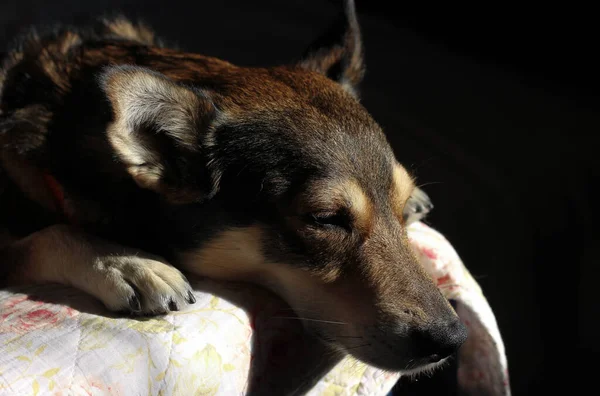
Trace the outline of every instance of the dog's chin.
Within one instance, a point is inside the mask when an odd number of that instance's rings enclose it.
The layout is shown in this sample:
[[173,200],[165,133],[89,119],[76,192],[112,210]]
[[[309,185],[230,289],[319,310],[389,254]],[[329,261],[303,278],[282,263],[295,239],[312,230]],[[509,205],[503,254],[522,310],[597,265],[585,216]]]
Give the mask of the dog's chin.
[[446,358],[434,363],[427,363],[416,367],[412,367],[404,370],[400,370],[399,373],[403,376],[409,376],[413,377],[421,375],[425,375],[430,376],[436,371],[443,368],[446,364],[448,362],[448,358]]
[[355,358],[367,364],[388,372],[398,373],[403,376],[417,377],[421,375],[431,376],[435,371],[442,369],[447,364],[448,358],[445,358],[437,362],[426,362],[428,361],[419,362],[412,359],[407,360],[403,358],[383,357],[385,358],[369,358],[353,351],[347,351],[346,353],[351,355]]
[[425,360],[422,363],[415,359],[411,359],[407,360],[402,358],[396,358],[386,355],[382,361],[381,357],[375,358],[369,353],[365,354],[365,349],[369,347],[366,345],[360,345],[349,347],[324,336],[318,332],[311,332],[324,343],[329,346],[333,352],[340,354],[340,356],[350,355],[356,359],[365,363],[386,371],[398,373],[403,376],[417,377],[421,375],[425,375],[430,376],[436,371],[443,368],[447,364],[449,357],[444,358],[437,362],[430,363]]

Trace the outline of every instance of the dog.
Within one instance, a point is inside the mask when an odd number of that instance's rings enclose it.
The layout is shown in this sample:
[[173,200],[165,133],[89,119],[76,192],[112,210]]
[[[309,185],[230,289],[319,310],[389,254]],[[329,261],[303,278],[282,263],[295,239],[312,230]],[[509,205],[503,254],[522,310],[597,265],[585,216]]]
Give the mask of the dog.
[[358,86],[364,74],[363,49],[354,3],[346,0],[339,34],[328,34],[296,64],[264,68],[239,67],[226,61],[164,47],[149,28],[122,18],[105,19],[84,28],[59,28],[43,33],[31,32],[18,40],[6,56],[0,74],[0,199],[1,227],[0,269],[6,285],[56,282],[76,287],[100,299],[109,310],[148,315],[175,311],[195,301],[183,271],[219,280],[251,282],[273,290],[293,308],[307,329],[337,351],[348,353],[367,363],[388,370],[413,373],[437,366],[465,342],[466,328],[415,257],[407,236],[407,225],[425,215],[433,205],[396,158],[382,130],[359,101]]

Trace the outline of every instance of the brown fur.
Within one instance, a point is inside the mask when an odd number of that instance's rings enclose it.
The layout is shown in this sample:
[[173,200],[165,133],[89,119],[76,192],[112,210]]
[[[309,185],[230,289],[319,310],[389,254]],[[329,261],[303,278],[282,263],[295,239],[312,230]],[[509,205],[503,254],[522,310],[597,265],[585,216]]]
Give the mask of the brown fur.
[[[34,224],[25,205],[10,198],[16,210],[5,224],[9,237],[17,239],[0,250],[15,278],[31,282],[59,282],[74,285],[100,298],[109,309],[149,313],[170,311],[191,302],[188,284],[170,262],[187,271],[219,279],[259,283],[281,295],[301,317],[306,327],[335,349],[348,352],[365,361],[392,370],[413,370],[445,358],[464,341],[465,333],[454,312],[415,257],[406,234],[407,208],[413,208],[415,187],[411,176],[397,161],[380,127],[356,98],[364,70],[362,46],[352,0],[346,3],[346,31],[340,44],[318,48],[298,64],[265,68],[242,68],[221,60],[161,47],[150,30],[122,19],[106,20],[86,31],[59,30],[47,35],[31,34],[20,42],[4,63],[0,79],[0,153],[8,189],[45,213]],[[40,180],[48,173],[59,182],[65,194],[64,211],[81,229],[61,225]],[[29,226],[18,235],[13,228],[18,221]]]

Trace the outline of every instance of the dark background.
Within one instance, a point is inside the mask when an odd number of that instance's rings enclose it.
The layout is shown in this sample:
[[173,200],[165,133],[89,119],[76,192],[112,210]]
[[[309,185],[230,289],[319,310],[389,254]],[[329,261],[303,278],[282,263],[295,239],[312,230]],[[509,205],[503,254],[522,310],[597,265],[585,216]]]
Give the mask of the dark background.
[[[357,1],[366,49],[367,73],[362,89],[362,101],[386,131],[400,161],[414,171],[436,205],[428,222],[446,235],[480,283],[496,315],[506,345],[513,393],[517,395],[552,389],[556,391],[582,389],[585,383],[592,383],[597,350],[594,326],[600,310],[595,299],[598,232],[592,228],[597,216],[598,138],[600,126],[597,72],[598,35],[591,10],[575,6],[527,6],[502,3],[462,9],[443,9],[428,3],[419,7],[407,2]],[[337,4],[324,0],[233,0],[217,1],[97,0],[88,4],[81,1],[3,0],[0,5],[0,48],[26,25],[55,22],[81,22],[93,16],[117,10],[145,19],[161,36],[187,50],[220,57],[245,65],[268,65],[293,61],[335,19]]]

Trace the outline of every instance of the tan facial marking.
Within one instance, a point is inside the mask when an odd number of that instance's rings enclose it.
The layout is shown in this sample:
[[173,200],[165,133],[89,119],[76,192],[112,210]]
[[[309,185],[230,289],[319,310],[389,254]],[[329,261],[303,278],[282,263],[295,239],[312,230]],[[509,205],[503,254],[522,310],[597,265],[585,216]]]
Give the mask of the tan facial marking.
[[[252,226],[229,229],[219,234],[201,248],[185,252],[178,257],[178,264],[188,271],[215,279],[235,281],[251,281],[267,287],[285,297],[294,307],[299,309],[310,308],[313,312],[312,316],[321,317],[322,313],[317,312],[309,303],[315,299],[320,301],[322,312],[335,312],[335,316],[350,321],[354,312],[358,309],[360,298],[357,294],[357,287],[351,287],[348,280],[339,279],[332,273],[318,275],[314,273],[283,263],[268,262],[262,252],[261,241],[264,231],[258,226]],[[360,308],[364,310],[365,316],[369,312],[365,307]],[[337,296],[344,295],[344,299]],[[324,308],[325,304],[329,309]]]
[[306,211],[310,210],[316,212],[322,211],[326,212],[341,209],[345,209],[349,210],[355,220],[355,225],[364,232],[368,232],[371,227],[373,212],[372,203],[356,180],[351,179],[332,185],[328,184],[323,186],[319,185],[314,186],[311,190],[310,195],[306,201],[307,208],[302,208]]
[[393,173],[393,181],[390,194],[393,207],[395,212],[400,219],[403,219],[402,213],[407,200],[409,199],[415,187],[413,178],[409,174],[404,167],[398,164],[394,164]]
[[362,188],[354,181],[350,181],[341,185],[341,189],[349,203],[349,208],[355,219],[357,226],[364,231],[368,232],[370,230],[372,221],[372,205],[369,199],[365,194]]
[[256,280],[265,270],[265,259],[261,248],[262,229],[257,226],[234,228],[224,231],[219,234],[200,248],[185,252],[178,257],[178,261],[185,269],[197,274],[223,280]]
[[[288,292],[305,290],[310,289],[312,284],[320,284],[324,286],[337,280],[339,276],[337,269],[332,269],[318,273],[311,272],[282,263],[268,262],[262,251],[262,240],[263,230],[258,226],[233,228],[222,232],[200,248],[184,252],[177,257],[178,264],[184,269],[193,273],[215,279],[233,281],[250,281],[270,288],[277,292],[282,292],[281,285],[286,289],[294,285]],[[297,282],[304,283],[302,287]]]
[[[299,316],[343,322],[348,325],[361,323],[362,324],[372,323],[375,311],[372,306],[368,295],[357,278],[349,278],[327,279],[309,272],[286,265],[275,265],[271,276],[273,280],[274,292],[282,296],[296,310]],[[351,326],[343,328],[347,332],[353,332]]]

